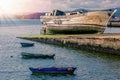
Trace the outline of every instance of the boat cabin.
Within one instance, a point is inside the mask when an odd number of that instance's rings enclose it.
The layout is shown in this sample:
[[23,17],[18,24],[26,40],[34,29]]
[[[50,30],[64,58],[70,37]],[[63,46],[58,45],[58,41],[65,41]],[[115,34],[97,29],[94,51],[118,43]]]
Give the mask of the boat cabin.
[[45,16],[61,16],[65,15],[65,12],[58,10],[52,10],[54,11],[45,13]]

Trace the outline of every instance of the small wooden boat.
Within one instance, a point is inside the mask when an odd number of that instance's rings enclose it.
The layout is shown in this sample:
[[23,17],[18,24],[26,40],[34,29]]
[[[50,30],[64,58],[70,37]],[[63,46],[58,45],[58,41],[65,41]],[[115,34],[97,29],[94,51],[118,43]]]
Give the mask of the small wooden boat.
[[23,52],[21,54],[23,59],[24,58],[54,58],[55,54],[41,54],[29,53]]
[[34,43],[22,43],[24,42],[20,43],[22,46],[23,47],[29,47],[34,46]]
[[47,74],[74,74],[74,72],[76,68],[77,67],[59,67],[61,68],[57,67],[53,67],[43,68],[40,67],[36,68],[31,67],[29,68],[32,72],[33,73]]

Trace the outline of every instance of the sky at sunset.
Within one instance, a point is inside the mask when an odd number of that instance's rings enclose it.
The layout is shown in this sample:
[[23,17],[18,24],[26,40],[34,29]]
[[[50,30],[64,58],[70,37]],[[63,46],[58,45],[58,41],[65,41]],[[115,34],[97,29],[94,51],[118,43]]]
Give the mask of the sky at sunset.
[[0,13],[4,14],[4,13],[6,14],[11,13],[9,14],[20,13],[24,13],[28,12],[32,13],[33,12],[37,12],[50,11],[54,9],[67,10],[71,10],[80,8],[91,9],[102,9],[111,8],[120,7],[119,2],[120,4],[120,0],[0,0]]

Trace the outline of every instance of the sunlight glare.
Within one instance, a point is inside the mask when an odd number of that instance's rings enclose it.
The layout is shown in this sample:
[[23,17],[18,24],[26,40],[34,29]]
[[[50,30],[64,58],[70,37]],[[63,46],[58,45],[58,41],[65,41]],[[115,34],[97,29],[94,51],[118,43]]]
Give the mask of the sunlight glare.
[[9,14],[13,12],[14,10],[13,9],[16,4],[14,3],[17,1],[13,0],[0,0],[0,14],[3,14],[1,15],[5,14]]

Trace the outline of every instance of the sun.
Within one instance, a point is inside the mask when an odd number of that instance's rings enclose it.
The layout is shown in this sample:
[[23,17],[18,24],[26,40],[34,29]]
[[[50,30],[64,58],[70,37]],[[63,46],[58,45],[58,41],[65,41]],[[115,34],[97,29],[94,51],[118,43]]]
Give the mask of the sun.
[[15,0],[0,0],[0,14],[8,14],[13,12],[13,9],[15,5]]

